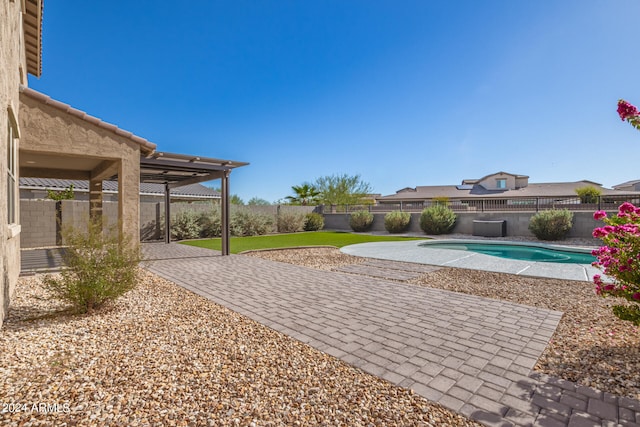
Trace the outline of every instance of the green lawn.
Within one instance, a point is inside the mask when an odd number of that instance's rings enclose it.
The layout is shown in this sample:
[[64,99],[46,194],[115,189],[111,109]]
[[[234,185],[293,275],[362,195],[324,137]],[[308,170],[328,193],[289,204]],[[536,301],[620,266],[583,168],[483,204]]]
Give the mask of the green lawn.
[[[285,234],[269,235],[246,237],[232,237],[230,241],[230,252],[237,253],[249,250],[281,248],[305,246],[332,246],[341,247],[352,244],[370,242],[412,240],[421,240],[426,238],[418,238],[384,235],[376,235],[358,234],[343,232],[316,231],[318,232],[308,232]],[[218,250],[221,250],[221,238],[195,240],[179,242],[183,244]]]

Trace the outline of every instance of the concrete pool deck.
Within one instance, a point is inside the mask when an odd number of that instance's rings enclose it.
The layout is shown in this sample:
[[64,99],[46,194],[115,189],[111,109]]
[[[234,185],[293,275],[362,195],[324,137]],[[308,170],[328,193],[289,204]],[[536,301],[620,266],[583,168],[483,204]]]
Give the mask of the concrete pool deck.
[[[594,274],[601,274],[600,270],[588,264],[571,264],[514,260],[472,252],[448,249],[420,247],[420,244],[430,240],[413,240],[409,241],[389,242],[374,242],[351,245],[341,248],[341,252],[356,256],[433,265],[506,273],[527,276],[583,281],[591,281]],[[456,242],[462,242],[456,239],[454,240],[437,240],[441,242],[449,241]],[[501,243],[523,243],[503,241]]]

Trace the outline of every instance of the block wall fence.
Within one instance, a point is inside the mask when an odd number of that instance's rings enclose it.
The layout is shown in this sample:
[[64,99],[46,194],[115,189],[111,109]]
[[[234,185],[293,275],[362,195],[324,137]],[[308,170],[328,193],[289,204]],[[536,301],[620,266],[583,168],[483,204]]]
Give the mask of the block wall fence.
[[[456,214],[457,218],[453,233],[473,235],[473,220],[506,220],[506,236],[534,237],[528,228],[531,217],[535,215],[535,212],[492,212],[486,213],[463,212]],[[567,237],[578,238],[592,238],[592,232],[594,228],[602,226],[603,222],[594,220],[592,211],[573,211],[573,226]],[[325,229],[338,230],[351,230],[349,223],[349,214],[324,214],[325,222]],[[384,213],[374,213],[374,220],[371,231],[380,232],[385,232],[384,223]],[[408,232],[424,233],[420,228],[420,213],[412,213]],[[609,216],[618,212],[608,212]]]
[[[52,200],[41,200],[21,199],[20,204],[20,217],[22,229],[20,236],[22,248],[32,248],[56,246],[56,238],[59,227],[56,218],[56,202]],[[164,201],[160,202],[141,202],[139,211],[140,217],[140,241],[158,241],[163,239]],[[60,202],[61,210],[62,228],[69,226],[80,227],[85,226],[89,218],[89,201],[65,200]],[[249,210],[272,216],[275,220],[280,212],[300,212],[305,214],[314,210],[314,206],[301,206],[269,205],[267,206],[250,206],[232,207],[232,212],[236,209]],[[190,203],[174,202],[171,206],[172,215],[186,211],[204,212],[212,210],[214,202],[194,202]],[[103,204],[103,215],[105,228],[115,226],[117,221],[118,203],[106,200]]]
[[[20,205],[20,214],[22,230],[20,236],[22,248],[31,248],[56,246],[57,223],[56,218],[56,202],[51,200],[34,200],[22,199]],[[534,237],[528,227],[531,218],[536,212],[487,212],[483,213],[463,212],[458,214],[453,233],[473,235],[473,220],[506,220],[506,236]],[[164,202],[140,202],[140,241],[156,241],[163,239]],[[87,222],[89,217],[89,205],[87,201],[67,200],[61,202],[62,214],[62,226],[81,226]],[[601,221],[594,220],[591,211],[575,211],[573,225],[568,237],[591,239],[593,229],[602,225]],[[232,207],[236,209],[245,209],[269,215],[276,219],[280,212],[297,212],[308,213],[314,210],[313,206],[268,205],[270,206],[252,206]],[[349,214],[341,213],[324,213],[326,230],[352,231],[349,225]],[[173,213],[188,211],[205,212],[212,209],[212,202],[192,203],[174,202],[171,207]],[[103,211],[105,227],[116,225],[118,208],[117,202],[103,202]],[[384,232],[384,213],[374,213],[374,220],[371,231]],[[423,233],[419,225],[420,213],[412,213],[409,232]],[[617,212],[609,212],[610,215]]]

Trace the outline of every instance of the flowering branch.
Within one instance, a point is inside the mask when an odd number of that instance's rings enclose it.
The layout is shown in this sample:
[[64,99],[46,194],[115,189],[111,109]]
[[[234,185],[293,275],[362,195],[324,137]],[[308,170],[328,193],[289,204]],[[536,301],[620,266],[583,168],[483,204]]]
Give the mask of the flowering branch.
[[618,106],[617,111],[622,121],[627,121],[634,127],[640,131],[640,113],[637,108],[633,105],[622,99],[618,100]]
[[593,236],[602,240],[606,245],[593,251],[593,255],[597,257],[597,261],[592,264],[600,269],[614,282],[605,283],[600,275],[595,275],[593,279],[596,286],[596,294],[603,296],[613,296],[625,298],[629,303],[622,305],[617,305],[613,307],[614,314],[624,320],[628,320],[640,326],[640,208],[626,202],[619,206],[619,210],[616,216],[608,217],[604,211],[595,212],[594,219],[603,221],[606,226],[594,229]]

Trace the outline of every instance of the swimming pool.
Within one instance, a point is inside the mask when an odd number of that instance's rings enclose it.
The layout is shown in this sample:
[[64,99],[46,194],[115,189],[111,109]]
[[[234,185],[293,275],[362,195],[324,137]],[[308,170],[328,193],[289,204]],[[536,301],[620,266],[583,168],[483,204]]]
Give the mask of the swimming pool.
[[590,264],[596,260],[589,249],[567,248],[554,246],[531,244],[516,244],[512,242],[507,243],[497,242],[453,242],[449,241],[443,242],[431,241],[418,244],[421,248],[448,249],[473,252],[514,260],[518,260],[538,262],[584,264]]

